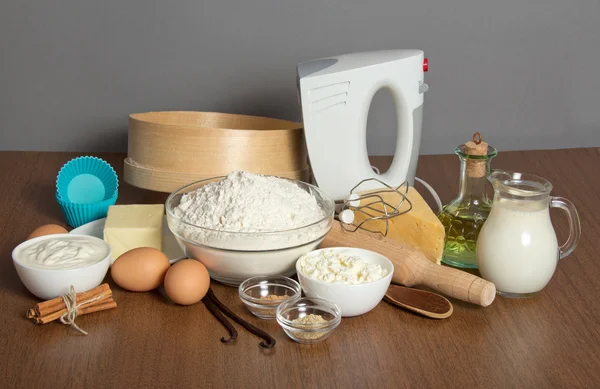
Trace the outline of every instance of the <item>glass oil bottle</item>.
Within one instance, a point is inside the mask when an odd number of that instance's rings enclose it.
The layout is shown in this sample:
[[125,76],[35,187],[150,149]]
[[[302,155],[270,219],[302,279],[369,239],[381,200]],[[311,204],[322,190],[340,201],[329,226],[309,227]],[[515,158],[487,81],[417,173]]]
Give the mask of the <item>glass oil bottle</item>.
[[483,142],[479,133],[475,133],[472,140],[454,149],[460,160],[459,196],[444,206],[438,217],[444,226],[446,235],[442,262],[448,265],[461,268],[477,268],[476,251],[475,252],[477,238],[482,227],[490,212],[492,203],[486,193],[487,177],[490,172],[491,159],[497,155],[496,149]]

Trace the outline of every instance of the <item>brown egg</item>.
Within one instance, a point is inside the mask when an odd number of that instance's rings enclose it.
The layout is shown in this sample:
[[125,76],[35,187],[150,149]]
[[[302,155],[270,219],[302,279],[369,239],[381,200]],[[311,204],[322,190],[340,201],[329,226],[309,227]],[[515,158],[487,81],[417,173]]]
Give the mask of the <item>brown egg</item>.
[[172,266],[168,271],[164,281],[164,287],[167,294],[172,301],[181,305],[190,305],[199,302],[206,294],[210,285],[210,276],[205,266],[197,260],[189,259],[185,259],[179,261]]
[[114,281],[122,288],[130,291],[139,292],[149,291],[155,289],[161,285],[170,266],[169,260],[167,256],[157,249],[148,247],[142,247],[133,249],[124,253],[116,259],[111,268],[111,275]]
[[47,235],[58,234],[65,234],[69,232],[61,226],[54,224],[46,224],[48,225],[43,225],[33,230],[27,238],[27,240],[38,237]]

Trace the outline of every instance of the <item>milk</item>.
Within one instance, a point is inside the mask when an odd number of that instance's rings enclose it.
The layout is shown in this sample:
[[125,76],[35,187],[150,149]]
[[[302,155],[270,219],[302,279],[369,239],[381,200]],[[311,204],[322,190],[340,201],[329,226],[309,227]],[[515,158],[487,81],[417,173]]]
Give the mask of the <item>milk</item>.
[[517,295],[526,295],[537,292],[544,288],[551,278],[555,270],[559,256],[557,238],[550,219],[547,201],[518,201],[496,197],[490,215],[482,228],[477,241],[476,254],[481,277],[494,283],[500,294]]

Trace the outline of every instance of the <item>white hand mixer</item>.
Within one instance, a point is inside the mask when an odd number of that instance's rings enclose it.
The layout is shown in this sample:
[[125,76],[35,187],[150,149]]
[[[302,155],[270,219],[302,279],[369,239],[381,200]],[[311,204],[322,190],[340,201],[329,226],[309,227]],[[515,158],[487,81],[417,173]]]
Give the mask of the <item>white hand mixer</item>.
[[[363,190],[372,190],[382,188],[397,189],[405,182],[413,186],[415,179],[424,184],[433,195],[440,209],[442,204],[437,195],[429,185],[415,176],[419,152],[422,122],[423,94],[429,87],[424,82],[424,74],[428,69],[428,62],[422,50],[389,50],[349,54],[303,62],[297,65],[298,85],[308,151],[314,178],[318,186],[335,200],[346,200],[344,205],[355,204],[359,199],[353,191],[358,182]],[[371,166],[368,157],[366,141],[367,118],[373,97],[381,88],[388,88],[394,98],[397,118],[397,140],[394,157],[390,168],[383,174],[376,173]],[[390,217],[399,216],[393,210]],[[399,209],[395,205],[392,210]]]

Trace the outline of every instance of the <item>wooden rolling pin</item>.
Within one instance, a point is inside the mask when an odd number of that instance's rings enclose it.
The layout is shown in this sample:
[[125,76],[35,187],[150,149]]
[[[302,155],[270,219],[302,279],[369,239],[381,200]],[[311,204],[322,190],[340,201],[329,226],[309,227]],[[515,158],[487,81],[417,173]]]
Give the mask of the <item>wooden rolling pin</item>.
[[485,307],[493,303],[496,293],[496,289],[494,284],[472,274],[452,268],[439,265],[431,262],[418,250],[382,236],[359,229],[354,232],[345,231],[338,221],[334,221],[333,227],[322,243],[320,247],[352,247],[365,249],[380,253],[388,258],[394,265],[394,273],[392,282],[407,286],[424,285],[451,297]]

